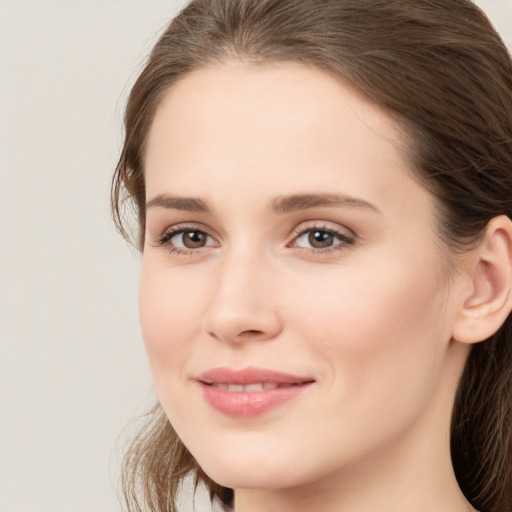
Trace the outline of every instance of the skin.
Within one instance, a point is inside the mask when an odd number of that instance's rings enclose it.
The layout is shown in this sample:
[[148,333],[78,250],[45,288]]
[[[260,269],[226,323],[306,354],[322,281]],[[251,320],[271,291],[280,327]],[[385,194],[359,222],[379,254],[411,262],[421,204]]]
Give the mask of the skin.
[[[455,392],[470,345],[453,340],[453,332],[468,285],[464,272],[447,273],[447,251],[436,234],[433,196],[417,183],[399,147],[407,142],[389,116],[325,73],[296,64],[250,66],[234,61],[192,72],[169,91],[159,108],[150,131],[146,156],[147,201],[162,195],[201,199],[210,209],[209,213],[155,205],[148,208],[140,287],[140,316],[143,335],[158,396],[176,432],[207,474],[218,483],[234,489],[237,512],[331,511],[370,512],[459,512],[473,510],[459,490],[449,458],[449,426]],[[315,382],[299,397],[258,417],[235,418],[219,413],[206,403],[196,377],[203,372],[221,365],[237,369],[255,366],[314,378]],[[342,194],[369,203],[315,206],[283,213],[273,211],[268,205],[285,195],[312,194]],[[203,247],[185,248],[183,234],[157,242],[172,226],[184,226],[207,237]],[[313,247],[308,236],[313,228],[338,232],[327,249]]]

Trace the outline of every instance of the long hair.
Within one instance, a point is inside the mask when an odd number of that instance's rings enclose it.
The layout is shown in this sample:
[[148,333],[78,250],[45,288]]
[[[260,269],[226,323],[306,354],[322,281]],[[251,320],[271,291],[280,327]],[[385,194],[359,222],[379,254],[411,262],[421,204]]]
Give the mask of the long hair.
[[[194,70],[233,58],[256,63],[298,62],[332,74],[359,91],[399,123],[410,140],[407,149],[415,177],[436,197],[438,230],[447,246],[460,253],[480,238],[491,218],[503,214],[512,218],[512,62],[504,44],[482,11],[468,0],[192,0],[170,24],[153,49],[145,67],[131,91],[125,113],[125,141],[112,183],[112,208],[114,220],[124,237],[129,237],[123,218],[125,205],[133,205],[139,222],[138,247],[143,249],[145,225],[144,153],[149,129],[162,97],[176,82]],[[510,316],[495,336],[472,347],[460,382],[453,413],[451,436],[452,459],[458,483],[467,498],[477,509],[510,512],[512,506],[512,324]],[[130,511],[142,511],[145,504],[154,512],[176,512],[175,498],[184,475],[193,472],[197,482],[204,482],[212,494],[229,503],[233,492],[212,482],[203,472],[177,436],[159,405],[148,414],[148,426],[134,439],[123,466],[125,497]]]

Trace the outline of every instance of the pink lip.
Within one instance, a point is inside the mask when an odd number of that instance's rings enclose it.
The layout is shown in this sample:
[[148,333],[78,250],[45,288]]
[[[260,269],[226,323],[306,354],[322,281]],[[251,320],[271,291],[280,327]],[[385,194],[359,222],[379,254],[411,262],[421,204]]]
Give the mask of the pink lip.
[[[298,396],[314,382],[314,378],[293,375],[275,371],[251,367],[241,370],[234,370],[229,368],[221,367],[204,372],[196,379],[202,387],[205,399],[208,404],[221,413],[235,417],[250,417],[262,414]],[[261,390],[242,391],[236,391],[224,389],[228,386],[246,386],[262,384],[265,388]]]

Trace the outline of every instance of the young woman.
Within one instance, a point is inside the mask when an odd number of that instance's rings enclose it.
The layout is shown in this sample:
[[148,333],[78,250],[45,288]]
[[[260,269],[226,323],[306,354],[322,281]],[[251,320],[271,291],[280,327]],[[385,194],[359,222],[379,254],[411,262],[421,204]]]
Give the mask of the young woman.
[[125,118],[126,140],[113,182],[113,214],[124,235],[122,206],[127,198],[137,209],[141,258],[140,310],[142,330],[159,401],[128,453],[124,468],[125,496],[130,510],[176,511],[175,498],[184,475],[192,473],[226,509],[241,512],[412,512],[511,511],[512,303],[512,63],[504,45],[482,12],[467,0],[194,0],[174,19],[156,45],[129,98]]

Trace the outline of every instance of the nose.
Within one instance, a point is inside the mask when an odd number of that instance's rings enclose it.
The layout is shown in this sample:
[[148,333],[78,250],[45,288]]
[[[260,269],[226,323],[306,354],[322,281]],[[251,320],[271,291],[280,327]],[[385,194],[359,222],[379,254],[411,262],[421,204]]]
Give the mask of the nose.
[[252,256],[248,257],[233,254],[226,257],[219,265],[216,281],[204,322],[204,328],[208,335],[217,340],[229,343],[238,343],[250,341],[262,341],[274,339],[282,331],[283,325],[278,309],[276,297],[276,282],[272,279],[273,275],[261,257]]

